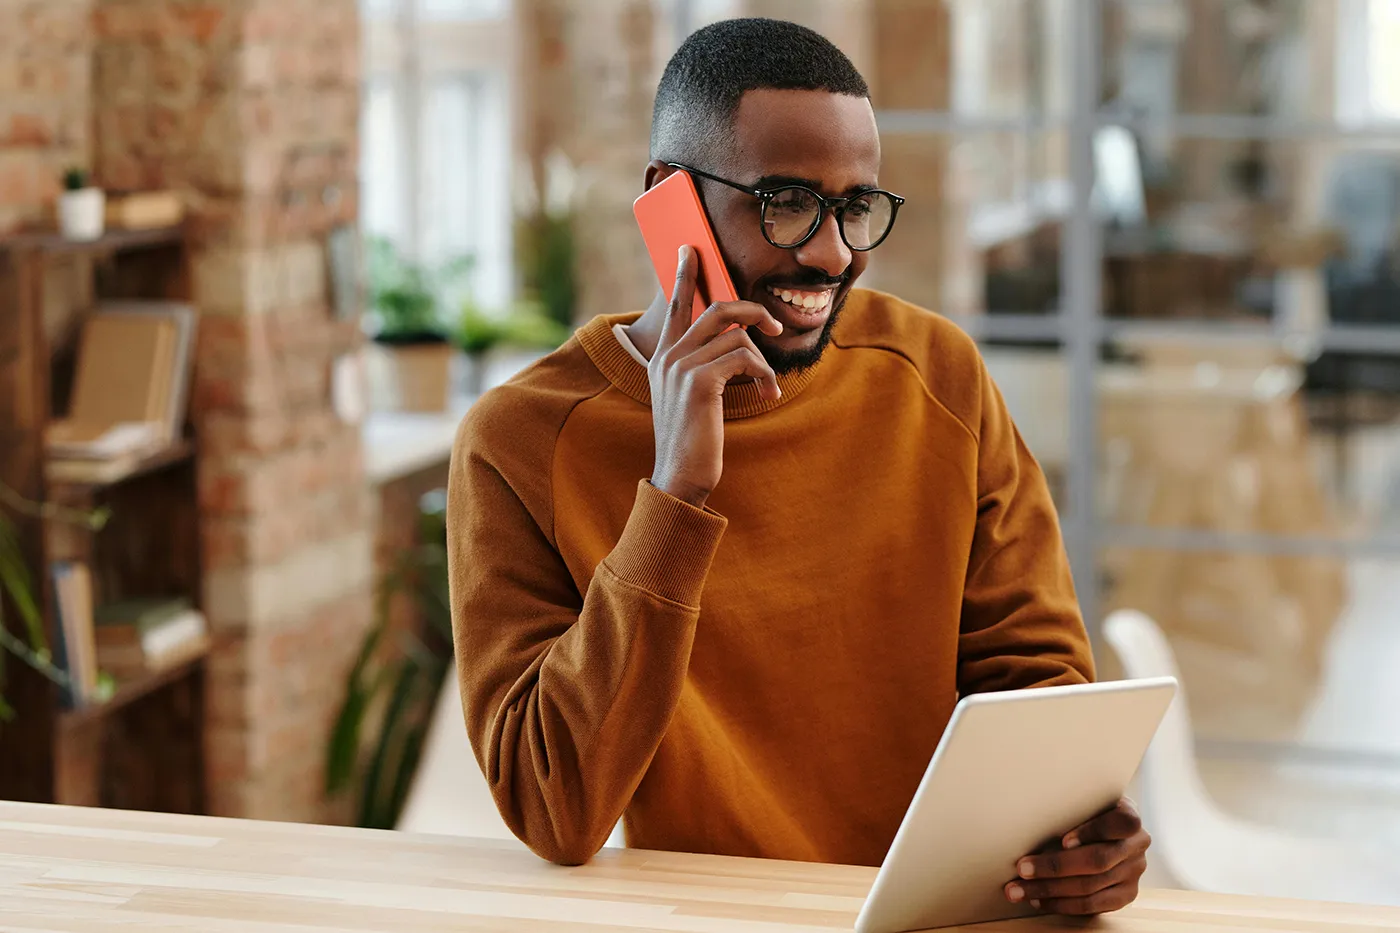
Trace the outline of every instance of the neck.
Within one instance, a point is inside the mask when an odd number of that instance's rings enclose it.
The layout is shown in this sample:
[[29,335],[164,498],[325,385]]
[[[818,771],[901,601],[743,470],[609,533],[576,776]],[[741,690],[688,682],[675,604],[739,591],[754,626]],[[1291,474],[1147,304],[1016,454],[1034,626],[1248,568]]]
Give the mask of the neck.
[[668,304],[663,292],[658,290],[652,302],[640,318],[626,327],[628,336],[638,351],[650,361],[656,350],[665,324]]
[[[652,358],[659,344],[660,337],[664,328],[669,305],[663,291],[658,291],[651,304],[639,319],[626,327],[627,335],[639,353],[648,360]],[[730,380],[729,384],[742,384],[754,381],[750,376],[737,376]]]

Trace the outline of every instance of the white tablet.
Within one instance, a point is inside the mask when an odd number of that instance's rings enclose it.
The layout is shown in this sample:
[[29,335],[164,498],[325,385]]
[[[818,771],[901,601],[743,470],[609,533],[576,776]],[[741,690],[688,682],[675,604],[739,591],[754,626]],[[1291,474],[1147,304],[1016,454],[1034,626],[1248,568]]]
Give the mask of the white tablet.
[[1027,905],[1013,905],[1004,898],[1004,886],[1015,878],[1017,861],[1114,805],[1123,795],[1176,691],[1173,677],[1022,690],[965,697],[959,702],[899,829],[855,925],[857,933],[894,933],[1026,916],[1036,912]]

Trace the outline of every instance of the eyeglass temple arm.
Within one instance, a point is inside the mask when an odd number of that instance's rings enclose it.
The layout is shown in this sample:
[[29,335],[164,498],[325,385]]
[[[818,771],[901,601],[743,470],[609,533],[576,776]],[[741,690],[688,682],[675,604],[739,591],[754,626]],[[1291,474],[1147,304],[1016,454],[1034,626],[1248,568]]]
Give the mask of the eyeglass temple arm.
[[682,170],[692,175],[716,182],[757,197],[762,195],[761,190],[746,186],[680,163],[668,162],[668,166]]

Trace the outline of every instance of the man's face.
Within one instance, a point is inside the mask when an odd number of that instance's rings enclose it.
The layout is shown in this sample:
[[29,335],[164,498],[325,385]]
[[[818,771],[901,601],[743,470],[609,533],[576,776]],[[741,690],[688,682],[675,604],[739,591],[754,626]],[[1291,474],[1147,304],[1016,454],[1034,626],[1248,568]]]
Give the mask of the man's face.
[[[765,240],[761,225],[761,201],[744,193],[704,179],[696,179],[739,298],[763,304],[783,325],[783,333],[772,338],[751,327],[749,333],[774,370],[788,373],[815,364],[828,343],[837,316],[853,284],[868,265],[868,253],[851,251],[842,239],[835,217],[828,212],[809,241],[794,249],[777,248]],[[759,189],[800,183],[827,197],[847,197],[876,185],[881,151],[873,112],[868,99],[819,91],[757,90],[744,94],[735,121],[736,146],[721,165],[695,167]]]

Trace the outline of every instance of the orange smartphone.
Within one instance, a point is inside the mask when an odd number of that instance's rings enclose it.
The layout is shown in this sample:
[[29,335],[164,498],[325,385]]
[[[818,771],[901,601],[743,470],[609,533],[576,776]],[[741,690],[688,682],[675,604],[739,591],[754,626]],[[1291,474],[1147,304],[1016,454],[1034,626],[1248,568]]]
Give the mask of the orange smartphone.
[[634,200],[634,212],[660,283],[668,301],[672,299],[679,262],[680,246],[692,246],[698,254],[700,269],[692,313],[692,322],[712,303],[738,299],[692,178],[686,171],[678,170]]

